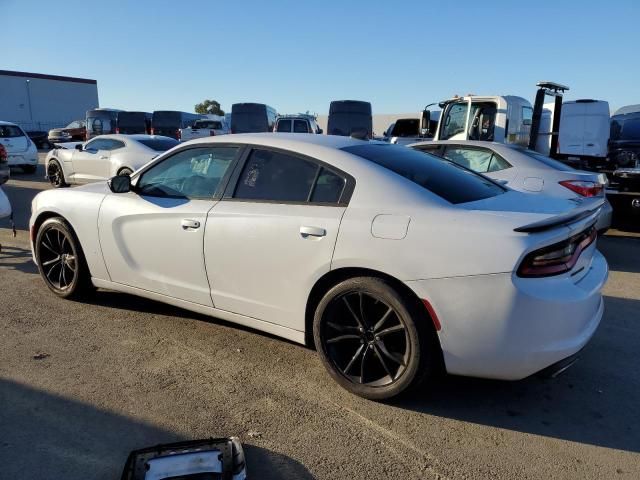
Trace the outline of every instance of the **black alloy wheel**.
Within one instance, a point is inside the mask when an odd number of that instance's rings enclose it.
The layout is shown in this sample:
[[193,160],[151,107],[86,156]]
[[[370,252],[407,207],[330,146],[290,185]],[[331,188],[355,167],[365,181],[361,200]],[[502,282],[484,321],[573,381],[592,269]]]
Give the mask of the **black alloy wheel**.
[[349,391],[366,398],[381,400],[395,396],[420,383],[425,377],[434,372],[436,364],[436,354],[440,353],[434,329],[430,335],[427,312],[419,312],[414,303],[406,299],[382,279],[362,277],[347,280],[337,285],[327,293],[318,306],[314,320],[314,336],[321,359],[335,380]]
[[47,177],[52,185],[56,188],[62,187],[66,185],[63,172],[61,167],[57,161],[53,160],[48,163],[47,169]]
[[40,273],[48,288],[57,295],[66,298],[74,297],[86,290],[90,282],[85,260],[79,244],[74,234],[63,219],[57,217],[46,220],[39,229],[35,244],[36,258]]

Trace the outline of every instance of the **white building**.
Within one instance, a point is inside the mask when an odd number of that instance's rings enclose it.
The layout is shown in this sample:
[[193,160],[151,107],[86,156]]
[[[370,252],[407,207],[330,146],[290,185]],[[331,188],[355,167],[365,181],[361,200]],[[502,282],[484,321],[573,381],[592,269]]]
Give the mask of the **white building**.
[[7,121],[19,124],[27,131],[35,130],[44,131],[65,125],[74,120],[85,118],[85,111],[99,107],[97,84],[97,80],[40,74],[0,70],[0,120]]

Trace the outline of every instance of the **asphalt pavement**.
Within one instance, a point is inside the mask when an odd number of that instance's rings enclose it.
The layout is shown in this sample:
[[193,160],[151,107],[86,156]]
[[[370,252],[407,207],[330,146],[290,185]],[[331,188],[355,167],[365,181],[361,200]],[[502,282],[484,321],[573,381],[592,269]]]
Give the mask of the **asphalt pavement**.
[[448,377],[399,402],[376,403],[350,395],[332,382],[313,350],[233,324],[124,294],[101,291],[85,303],[58,299],[46,289],[29,257],[27,226],[30,200],[39,191],[48,187],[41,167],[36,175],[15,174],[4,188],[16,211],[18,236],[13,239],[5,221],[0,219],[0,433],[0,479],[118,479],[129,450],[159,443],[213,436],[239,435],[246,448],[250,478],[259,479],[574,479],[639,479],[640,471],[640,234],[614,231],[598,241],[612,272],[605,290],[605,317],[581,360],[557,379],[531,378],[516,383]]

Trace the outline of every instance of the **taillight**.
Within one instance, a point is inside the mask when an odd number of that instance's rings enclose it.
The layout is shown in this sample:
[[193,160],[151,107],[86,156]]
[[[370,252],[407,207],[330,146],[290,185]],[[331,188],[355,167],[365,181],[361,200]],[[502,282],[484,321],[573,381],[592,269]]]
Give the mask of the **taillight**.
[[181,133],[180,129],[177,129],[176,132],[176,136],[177,140],[181,140]]
[[156,134],[154,133],[154,129],[153,126],[150,130],[150,134],[152,135]]
[[210,136],[215,136],[215,132],[212,128],[210,131]]
[[530,253],[523,260],[517,271],[517,275],[521,277],[543,277],[557,275],[570,271],[576,264],[582,252],[596,240],[597,234],[595,227],[592,227],[566,240],[550,246],[545,247]]
[[121,133],[120,132],[120,131],[119,127],[116,127],[115,132],[117,134]]
[[599,183],[589,181],[569,180],[564,181],[560,181],[559,184],[580,195],[586,197],[594,197],[600,195],[603,191],[603,185]]

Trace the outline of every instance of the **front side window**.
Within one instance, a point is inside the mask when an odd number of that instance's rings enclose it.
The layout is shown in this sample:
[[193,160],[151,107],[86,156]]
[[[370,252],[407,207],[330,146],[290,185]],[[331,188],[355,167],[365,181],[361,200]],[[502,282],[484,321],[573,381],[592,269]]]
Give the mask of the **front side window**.
[[432,155],[401,146],[380,143],[346,147],[341,150],[371,161],[401,176],[453,204],[457,204],[476,201],[496,196],[503,193],[507,190],[488,179],[472,171],[461,168],[452,162],[440,159]]
[[84,150],[92,153],[96,152],[100,150],[109,150],[109,141],[107,140],[98,138],[90,141],[85,145]]
[[116,150],[122,148],[126,147],[125,146],[124,142],[116,140],[110,140],[109,143],[108,149],[111,150]]
[[143,173],[137,184],[136,189],[140,195],[157,197],[180,198],[199,198],[208,199],[212,198],[236,156],[239,147],[208,147],[206,148],[196,148],[180,151],[156,164]]
[[476,172],[483,173],[499,171],[510,167],[511,165],[499,156],[489,150],[477,149],[471,149],[456,147],[447,147],[444,157],[453,162],[464,167],[472,170]]
[[308,130],[307,122],[304,120],[294,120],[294,133],[309,133],[309,128]]
[[457,134],[465,132],[468,108],[468,103],[463,103],[452,104],[446,114],[446,116],[439,139],[446,140]]
[[286,119],[288,120],[279,120],[277,126],[277,132],[291,132],[291,120]]
[[80,122],[78,121],[72,121],[68,126],[64,128],[73,129],[80,128]]
[[254,150],[251,154],[245,165],[237,186],[234,197],[240,199],[273,201],[278,202],[307,202],[309,197],[319,166],[309,161],[296,157],[277,152],[265,150]]

